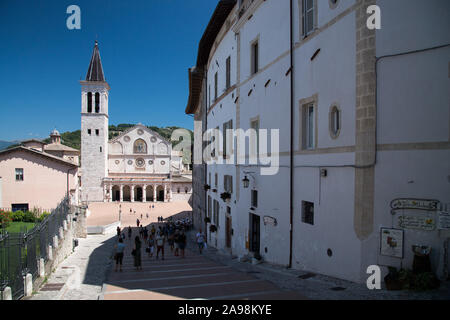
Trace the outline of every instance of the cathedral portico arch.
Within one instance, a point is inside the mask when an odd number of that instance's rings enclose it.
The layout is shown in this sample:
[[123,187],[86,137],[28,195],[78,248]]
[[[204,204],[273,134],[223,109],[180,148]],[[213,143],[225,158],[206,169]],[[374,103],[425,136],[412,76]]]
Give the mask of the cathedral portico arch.
[[121,197],[121,190],[120,186],[116,185],[112,186],[112,201],[115,202],[116,202],[120,201]]

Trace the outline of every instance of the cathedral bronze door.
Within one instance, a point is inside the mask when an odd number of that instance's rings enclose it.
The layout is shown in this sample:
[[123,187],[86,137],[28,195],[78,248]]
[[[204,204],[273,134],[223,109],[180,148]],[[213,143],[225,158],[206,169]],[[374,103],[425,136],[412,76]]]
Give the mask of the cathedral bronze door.
[[159,190],[158,195],[157,201],[164,202],[164,190]]
[[141,202],[143,199],[143,189],[140,187],[138,187],[136,191],[136,199],[134,200]]

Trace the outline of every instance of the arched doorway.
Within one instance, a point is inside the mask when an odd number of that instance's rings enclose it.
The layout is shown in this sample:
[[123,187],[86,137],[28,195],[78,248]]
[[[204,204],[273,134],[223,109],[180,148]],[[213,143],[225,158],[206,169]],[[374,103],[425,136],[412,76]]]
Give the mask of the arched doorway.
[[143,201],[143,188],[140,186],[136,186],[135,189],[135,196],[134,201],[141,202]]
[[113,186],[112,191],[112,201],[120,201],[120,187],[118,186]]
[[164,187],[162,186],[158,186],[157,189],[157,201],[164,202]]
[[154,200],[153,197],[154,196],[153,191],[153,186],[147,186],[146,191],[146,201],[151,202]]
[[123,189],[123,201],[130,202],[131,200],[131,190],[130,186],[124,186]]

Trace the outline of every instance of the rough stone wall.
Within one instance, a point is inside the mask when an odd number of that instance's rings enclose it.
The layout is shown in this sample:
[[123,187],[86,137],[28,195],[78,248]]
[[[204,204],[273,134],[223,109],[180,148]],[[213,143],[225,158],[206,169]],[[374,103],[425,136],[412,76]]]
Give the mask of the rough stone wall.
[[[108,151],[107,147],[108,135],[108,118],[104,115],[82,115],[81,131],[82,129],[81,153],[82,181],[81,187],[82,191],[82,201],[103,201],[103,180],[106,176],[107,168],[107,157]],[[99,136],[96,135],[95,130],[99,129]],[[88,129],[91,129],[91,135],[88,134]]]
[[355,160],[356,166],[361,168],[355,169],[355,205],[354,228],[358,238],[362,240],[367,238],[373,232],[374,192],[374,166],[376,151],[376,80],[375,68],[376,46],[375,30],[369,30],[366,25],[367,17],[366,11],[368,6],[376,4],[376,0],[358,0],[358,6],[356,10],[356,52],[357,56],[356,87],[356,137]]

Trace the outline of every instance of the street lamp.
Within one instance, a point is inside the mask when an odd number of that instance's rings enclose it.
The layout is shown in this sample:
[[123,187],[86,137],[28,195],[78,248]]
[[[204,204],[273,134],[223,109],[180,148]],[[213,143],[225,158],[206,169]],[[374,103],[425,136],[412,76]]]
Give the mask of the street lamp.
[[248,188],[250,184],[250,181],[248,177],[246,176],[248,175],[253,179],[253,183],[256,184],[256,180],[254,174],[253,176],[254,172],[252,172],[244,171],[245,176],[243,180],[242,179],[243,185],[244,188]]
[[249,183],[250,181],[247,177],[246,175],[242,181],[243,181],[243,186],[244,188],[248,188],[249,187]]

